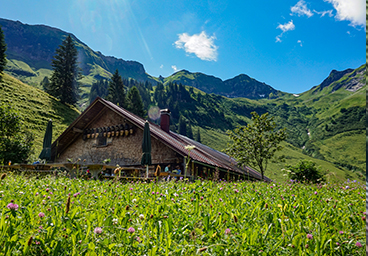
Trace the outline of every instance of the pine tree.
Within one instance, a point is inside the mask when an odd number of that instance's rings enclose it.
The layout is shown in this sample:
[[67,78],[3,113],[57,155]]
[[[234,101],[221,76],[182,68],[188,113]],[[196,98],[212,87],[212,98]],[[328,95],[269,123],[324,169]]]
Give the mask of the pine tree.
[[198,127],[196,136],[195,140],[200,143],[201,143],[201,137],[199,128]]
[[49,93],[60,100],[63,103],[67,103],[72,105],[76,104],[79,97],[79,89],[78,80],[81,79],[81,74],[77,64],[77,59],[78,53],[73,41],[73,40],[69,34],[56,51],[56,55],[52,61],[53,73],[51,78],[50,89]]
[[2,76],[2,73],[4,70],[5,69],[7,60],[6,59],[6,53],[5,55],[6,49],[6,45],[3,32],[0,26],[0,80]]
[[157,83],[154,94],[154,98],[157,103],[157,105],[161,108],[165,108],[166,106],[166,95],[164,85],[161,83]]
[[126,106],[125,98],[124,83],[118,71],[117,69],[111,78],[108,89],[109,93],[108,94],[107,99],[113,103],[123,108],[127,107]]
[[127,97],[127,109],[133,113],[143,118],[145,116],[145,112],[143,104],[142,99],[138,90],[136,86],[133,86],[129,91]]
[[187,132],[187,137],[191,139],[195,138],[193,137],[193,133],[190,121],[188,121],[187,129],[186,134]]
[[48,93],[50,93],[50,82],[47,76],[45,76],[43,80],[42,80],[40,84],[44,91]]
[[92,84],[91,89],[89,96],[89,102],[92,103],[97,97],[106,98],[108,94],[108,84],[109,84],[107,80],[102,78],[98,81]]
[[185,136],[187,135],[187,127],[185,118],[181,115],[180,114],[179,121],[178,133]]

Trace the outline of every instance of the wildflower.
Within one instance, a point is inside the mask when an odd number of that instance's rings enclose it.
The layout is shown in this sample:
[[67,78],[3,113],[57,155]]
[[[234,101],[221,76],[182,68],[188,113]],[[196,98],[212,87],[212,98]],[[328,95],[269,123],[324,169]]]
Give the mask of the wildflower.
[[309,239],[313,239],[313,235],[311,234],[307,234],[307,238]]
[[132,233],[136,232],[134,231],[136,230],[132,227],[128,228],[127,232]]
[[41,218],[45,217],[45,214],[42,212],[41,212],[37,215]]
[[133,199],[132,202],[134,203],[138,200],[135,199]]
[[136,237],[136,239],[140,244],[141,240],[140,237]]
[[316,196],[318,194],[316,190],[314,193]]
[[343,231],[339,231],[339,234],[343,234],[344,232]]
[[67,215],[70,209],[70,195],[67,200],[66,206],[66,210],[65,212]]
[[228,227],[225,231],[225,235],[229,235],[231,231]]
[[237,223],[238,221],[238,219],[236,215],[234,215],[234,222]]
[[362,248],[362,244],[360,242],[356,242],[356,246],[360,248],[361,246]]
[[17,211],[19,207],[17,204],[9,203],[7,206],[8,209],[12,210]]
[[336,244],[338,247],[340,245],[337,241]]
[[349,189],[351,187],[347,186],[346,185],[345,189]]
[[28,241],[27,244],[29,247],[32,243],[33,237],[31,236]]
[[142,214],[140,214],[139,217],[142,221],[144,219],[144,215]]
[[49,192],[49,188],[46,188],[46,192]]
[[101,227],[97,227],[94,229],[94,233],[97,234],[101,234],[102,232],[102,228]]

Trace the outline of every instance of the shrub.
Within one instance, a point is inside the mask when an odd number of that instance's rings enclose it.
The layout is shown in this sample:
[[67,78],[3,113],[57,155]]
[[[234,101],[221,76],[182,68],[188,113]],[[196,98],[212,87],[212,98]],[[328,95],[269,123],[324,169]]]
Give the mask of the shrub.
[[306,160],[301,160],[298,164],[294,166],[290,165],[286,165],[287,170],[286,171],[289,178],[293,180],[297,180],[303,182],[309,182],[316,183],[324,180],[323,174],[321,173],[320,168],[321,167],[317,167],[315,162],[310,161]]

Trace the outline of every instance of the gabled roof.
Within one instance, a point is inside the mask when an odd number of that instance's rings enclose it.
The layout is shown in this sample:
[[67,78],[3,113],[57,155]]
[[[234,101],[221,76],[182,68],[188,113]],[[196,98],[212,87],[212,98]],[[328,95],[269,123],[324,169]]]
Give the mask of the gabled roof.
[[[168,133],[162,130],[160,126],[150,122],[150,128],[151,136],[157,139],[184,157],[188,155],[188,151],[184,146],[191,145],[195,145],[194,149],[190,151],[190,158],[195,161],[225,170],[228,170],[234,173],[248,176],[261,180],[261,174],[254,170],[248,167],[245,169],[237,167],[237,163],[234,159],[223,153],[213,149],[189,138],[171,131]],[[137,127],[143,130],[146,120],[98,96],[90,105],[59,137],[52,145],[52,159],[55,159],[56,154],[62,152],[79,136],[81,131],[87,128],[89,124],[99,117],[99,114],[107,108],[126,119]],[[268,177],[263,177],[267,181],[271,181]]]

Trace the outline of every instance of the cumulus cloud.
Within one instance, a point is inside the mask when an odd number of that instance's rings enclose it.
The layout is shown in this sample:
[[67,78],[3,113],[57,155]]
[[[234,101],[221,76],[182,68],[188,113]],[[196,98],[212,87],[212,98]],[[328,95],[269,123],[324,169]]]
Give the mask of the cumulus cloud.
[[296,42],[299,43],[299,44],[302,48],[303,44],[302,46],[302,42],[303,41],[299,40]]
[[298,14],[296,15],[301,16],[305,15],[309,17],[313,16],[313,14],[308,8],[306,5],[304,0],[300,0],[295,6],[291,7],[292,16],[294,14]]
[[186,33],[178,34],[179,38],[175,43],[175,47],[179,49],[184,49],[186,53],[190,54],[194,54],[202,60],[211,61],[217,61],[217,55],[218,55],[217,51],[218,47],[214,44],[215,36],[209,36],[203,31],[199,34],[195,34],[191,36]]
[[282,42],[281,38],[284,33],[288,31],[293,30],[295,29],[295,25],[293,24],[293,20],[292,20],[287,23],[283,24],[279,24],[277,27],[277,29],[281,29],[282,31],[282,33],[280,35],[276,36],[276,42]]
[[323,0],[330,3],[331,3],[337,12],[336,17],[339,20],[345,20],[350,21],[352,26],[364,26],[366,22],[366,10],[365,6],[366,4],[364,0]]
[[160,68],[161,70],[164,66],[162,63],[160,66]]
[[293,30],[295,29],[295,25],[294,25],[292,20],[287,23],[283,24],[279,24],[277,27],[277,28],[282,30],[283,32],[283,33],[288,31]]
[[171,66],[171,67],[174,71],[175,72],[179,71],[178,70],[178,68],[174,65]]

